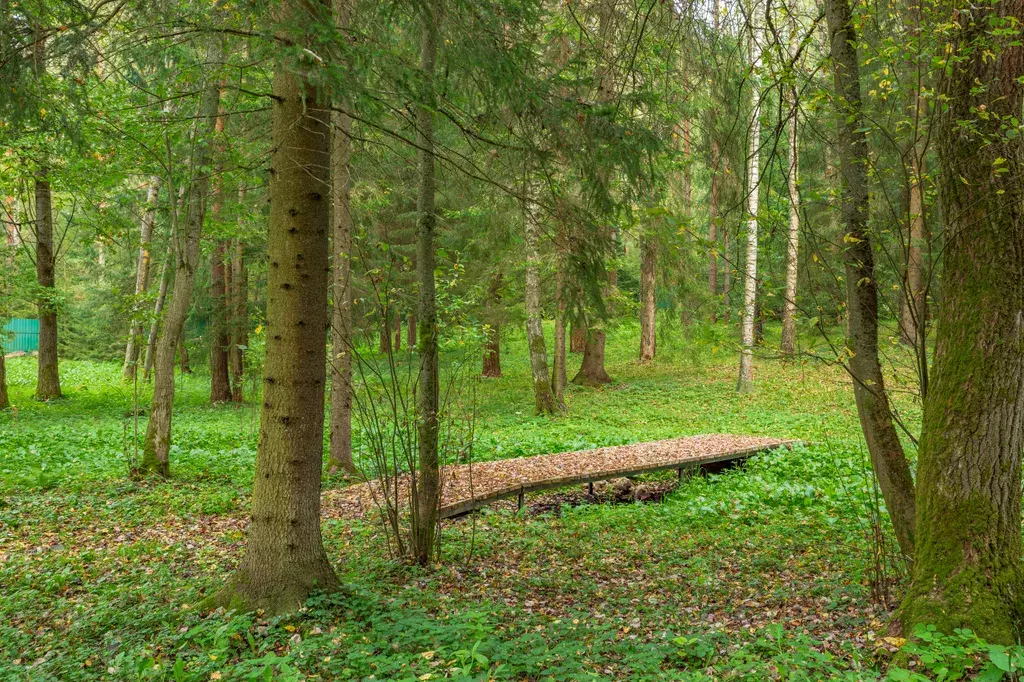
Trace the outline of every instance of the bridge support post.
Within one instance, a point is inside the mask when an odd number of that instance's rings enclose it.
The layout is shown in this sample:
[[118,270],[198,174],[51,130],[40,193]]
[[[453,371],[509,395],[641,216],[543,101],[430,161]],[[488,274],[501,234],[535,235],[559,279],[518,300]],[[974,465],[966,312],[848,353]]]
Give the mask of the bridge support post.
[[522,511],[524,504],[524,489],[521,487],[518,494],[518,511]]
[[588,482],[588,495],[591,497],[595,496],[594,495],[594,488],[592,480],[591,482]]

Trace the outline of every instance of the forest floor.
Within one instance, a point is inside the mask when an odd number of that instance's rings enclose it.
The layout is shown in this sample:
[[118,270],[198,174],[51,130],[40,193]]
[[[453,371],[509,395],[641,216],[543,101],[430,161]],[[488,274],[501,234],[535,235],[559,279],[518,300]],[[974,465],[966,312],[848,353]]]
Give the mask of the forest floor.
[[[733,433],[803,440],[807,445],[761,455],[720,474],[675,480],[674,472],[644,478],[650,496],[624,496],[615,483],[598,486],[592,498],[582,486],[533,496],[519,515],[512,500],[444,524],[442,562],[425,571],[391,559],[387,537],[375,523],[327,518],[324,539],[345,590],[314,598],[302,612],[279,619],[199,611],[195,605],[224,581],[241,555],[259,414],[255,405],[208,405],[208,379],[196,374],[178,380],[171,481],[133,482],[124,473],[145,422],[133,418],[134,390],[120,384],[116,362],[66,361],[61,366],[66,399],[44,406],[31,400],[36,360],[23,356],[7,363],[15,409],[0,416],[0,680],[157,679],[487,680],[653,680],[878,679],[898,640],[884,636],[903,578],[889,561],[879,573],[875,524],[876,497],[861,441],[849,383],[841,368],[807,358],[788,364],[767,357],[756,362],[756,393],[736,395],[736,363],[727,326],[663,332],[657,361],[644,367],[635,364],[636,329],[620,328],[609,336],[608,369],[615,383],[600,389],[569,387],[567,416],[534,418],[525,345],[515,336],[503,347],[503,379],[465,379],[472,386],[476,459],[495,460],[708,433]],[[909,393],[896,394],[907,423],[919,420],[919,407]],[[346,484],[341,476],[326,478],[327,489]]]

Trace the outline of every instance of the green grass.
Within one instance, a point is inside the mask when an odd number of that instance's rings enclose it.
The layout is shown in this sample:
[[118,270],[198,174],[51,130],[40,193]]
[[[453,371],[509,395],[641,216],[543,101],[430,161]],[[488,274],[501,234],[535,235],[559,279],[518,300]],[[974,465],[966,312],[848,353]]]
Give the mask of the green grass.
[[[529,373],[522,340],[512,337],[503,349],[504,379],[475,381],[476,458],[488,460],[709,432],[768,435],[806,440],[808,446],[756,457],[743,468],[686,481],[662,503],[565,507],[560,514],[532,515],[493,510],[444,526],[444,562],[425,572],[389,560],[380,530],[366,523],[325,522],[324,538],[346,590],[314,598],[303,612],[271,621],[250,615],[199,612],[192,606],[221,584],[240,556],[259,418],[255,406],[209,406],[203,376],[179,378],[170,482],[130,482],[125,474],[134,431],[132,389],[120,386],[118,366],[65,361],[61,372],[67,399],[46,405],[31,401],[35,362],[29,357],[8,361],[15,410],[0,416],[0,585],[0,680],[150,679],[169,680],[247,679],[402,680],[429,679],[590,680],[879,679],[878,634],[889,613],[870,598],[872,489],[847,379],[841,369],[810,361],[787,365],[768,358],[757,361],[755,394],[735,395],[736,361],[725,327],[664,332],[659,357],[650,367],[635,365],[636,329],[619,327],[609,338],[608,368],[616,383],[602,389],[568,389],[569,415],[554,419],[532,417]],[[898,402],[912,424],[919,416],[912,398]]]

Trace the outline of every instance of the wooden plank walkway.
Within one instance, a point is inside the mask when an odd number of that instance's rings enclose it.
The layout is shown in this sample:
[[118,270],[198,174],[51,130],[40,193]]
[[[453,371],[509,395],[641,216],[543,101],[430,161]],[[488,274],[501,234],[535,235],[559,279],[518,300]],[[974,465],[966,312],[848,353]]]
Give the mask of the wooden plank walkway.
[[[790,448],[799,441],[771,438],[717,434],[709,434],[635,444],[447,467],[444,471],[440,518],[450,518],[481,508],[499,499],[522,496],[526,493],[664,470],[693,468],[714,463],[741,460],[760,452],[782,447]],[[382,502],[380,482],[372,481],[338,490],[325,491],[323,498],[323,515],[338,518],[357,518],[377,509]],[[408,499],[408,480],[400,482],[400,495]]]

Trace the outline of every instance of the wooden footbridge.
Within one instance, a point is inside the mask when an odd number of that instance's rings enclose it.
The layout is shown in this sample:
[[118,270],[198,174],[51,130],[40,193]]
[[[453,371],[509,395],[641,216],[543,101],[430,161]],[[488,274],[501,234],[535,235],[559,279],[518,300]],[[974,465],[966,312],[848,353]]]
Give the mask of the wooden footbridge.
[[[447,467],[444,471],[440,512],[441,518],[449,518],[479,509],[499,499],[517,497],[521,507],[526,493],[666,470],[678,470],[681,476],[683,470],[742,460],[758,453],[782,447],[791,448],[800,441],[758,437],[709,434],[619,446]],[[323,502],[325,516],[351,518],[364,516],[383,505],[383,488],[377,480],[342,489],[325,492]],[[399,496],[408,500],[408,480],[399,481]]]

